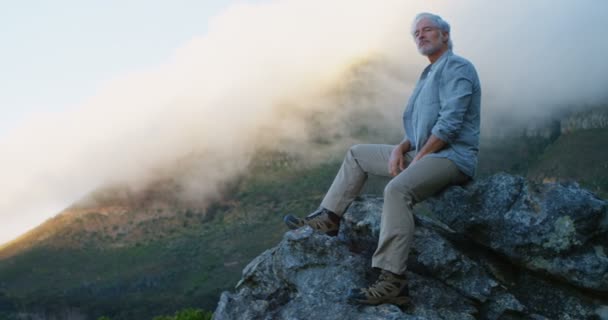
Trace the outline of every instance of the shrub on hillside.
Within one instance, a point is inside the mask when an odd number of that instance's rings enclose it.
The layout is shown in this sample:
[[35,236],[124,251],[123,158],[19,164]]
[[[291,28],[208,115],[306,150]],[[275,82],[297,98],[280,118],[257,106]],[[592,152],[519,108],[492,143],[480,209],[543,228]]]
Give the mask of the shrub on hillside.
[[[179,311],[173,316],[157,316],[152,319],[154,320],[211,320],[214,313],[198,309],[193,309],[189,308],[191,309],[186,309]],[[102,316],[96,320],[110,320],[112,319],[106,316]]]
[[213,314],[211,312],[205,311],[198,309],[186,309],[176,312],[175,316],[157,316],[152,320],[211,320]]

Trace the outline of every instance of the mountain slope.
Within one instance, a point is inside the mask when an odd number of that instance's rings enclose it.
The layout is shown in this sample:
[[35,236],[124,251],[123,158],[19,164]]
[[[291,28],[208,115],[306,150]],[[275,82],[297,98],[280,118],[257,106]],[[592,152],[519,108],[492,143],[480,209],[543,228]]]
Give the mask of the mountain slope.
[[[213,310],[221,292],[234,286],[246,264],[264,250],[276,244],[286,230],[281,221],[283,213],[305,214],[316,208],[339,167],[339,151],[332,162],[310,166],[281,154],[262,154],[251,166],[247,174],[224,186],[222,196],[207,206],[198,206],[178,201],[168,191],[175,187],[171,181],[163,181],[143,193],[134,193],[121,188],[101,190],[0,250],[0,318],[20,312],[38,315],[78,314],[94,319],[104,314],[116,319],[146,319],[159,314],[168,314],[185,307],[196,307]],[[581,179],[582,184],[601,194],[606,195],[607,187],[602,183],[607,177],[605,149],[600,147],[606,140],[608,128],[573,130],[554,138],[519,136],[508,143],[494,142],[481,146],[480,176],[505,171],[526,175],[536,179]],[[371,178],[365,193],[381,195],[384,179]]]
[[[183,207],[166,209],[172,214],[159,214],[139,223],[129,219],[142,214],[133,208],[123,207],[116,214],[95,212],[100,208],[88,208],[89,214],[76,215],[72,212],[64,213],[28,235],[30,248],[0,261],[0,298],[3,294],[8,302],[3,311],[16,309],[36,314],[57,314],[75,306],[83,314],[93,317],[108,315],[115,319],[145,319],[160,314],[168,314],[185,307],[214,308],[220,292],[234,285],[243,267],[255,256],[275,243],[285,231],[281,221],[281,212],[287,211],[301,214],[315,209],[338,164],[334,163],[311,168],[294,165],[268,167],[258,175],[243,178],[232,186],[222,200],[205,209],[203,215]],[[122,229],[122,224],[132,225],[129,233],[122,236],[120,232],[105,234],[104,230],[113,230],[115,225]],[[12,255],[19,247],[8,247]]]
[[604,197],[608,197],[608,149],[606,145],[608,142],[608,128],[595,128],[587,130],[581,130],[562,135],[553,143],[547,147],[530,169],[528,176],[533,179],[553,181],[558,180],[577,181],[591,190],[600,194]]

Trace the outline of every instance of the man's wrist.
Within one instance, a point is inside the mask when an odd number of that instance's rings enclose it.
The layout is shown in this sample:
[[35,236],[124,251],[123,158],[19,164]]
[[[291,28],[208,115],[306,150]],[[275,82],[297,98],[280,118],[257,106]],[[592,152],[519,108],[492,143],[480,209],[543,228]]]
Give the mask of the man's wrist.
[[399,146],[401,153],[406,153],[410,151],[411,145],[409,141],[410,140],[406,140],[402,142],[401,142]]

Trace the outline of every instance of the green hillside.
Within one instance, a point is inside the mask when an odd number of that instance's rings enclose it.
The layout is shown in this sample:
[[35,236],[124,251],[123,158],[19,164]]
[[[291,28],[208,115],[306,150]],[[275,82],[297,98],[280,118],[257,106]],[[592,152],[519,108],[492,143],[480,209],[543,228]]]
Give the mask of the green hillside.
[[608,150],[605,146],[608,141],[608,128],[593,128],[595,129],[578,130],[550,138],[537,136],[531,137],[521,136],[495,140],[487,140],[482,142],[478,171],[478,176],[481,178],[500,171],[526,176],[530,179],[540,182],[576,182],[604,198],[608,198]]
[[[221,291],[232,289],[240,277],[242,268],[255,257],[278,242],[286,230],[281,221],[284,213],[304,214],[316,209],[339,167],[339,160],[315,166],[306,166],[292,159],[270,156],[256,160],[249,171],[256,173],[242,177],[226,187],[223,198],[204,210],[177,206],[148,220],[136,222],[136,209],[122,213],[120,219],[100,213],[60,217],[50,221],[52,232],[34,233],[27,247],[15,247],[25,251],[8,258],[0,258],[0,319],[9,319],[17,310],[34,314],[61,314],[76,310],[92,317],[108,316],[112,319],[152,319],[155,315],[168,314],[186,308],[214,309]],[[602,143],[608,140],[608,129],[593,129],[573,132],[551,139],[521,136],[500,141],[485,141],[480,152],[479,177],[502,171],[526,175],[533,179],[546,180],[576,180],[605,198],[608,193],[608,154]],[[373,178],[364,192],[381,194],[384,179]],[[38,243],[33,240],[43,234],[51,238]],[[148,216],[156,212],[144,212]]]
[[477,175],[480,178],[488,176],[500,171],[507,172],[513,174],[526,175],[529,170],[552,142],[551,138],[537,137],[527,137],[522,135],[515,137],[510,137],[502,139],[482,139],[480,148]]
[[175,213],[184,219],[172,236],[116,248],[100,245],[101,242],[90,241],[98,234],[81,233],[83,246],[79,248],[59,248],[55,246],[38,246],[31,250],[0,262],[0,312],[8,313],[14,310],[26,310],[30,312],[62,314],[69,306],[93,317],[109,316],[113,319],[150,319],[155,315],[172,313],[176,310],[191,307],[214,310],[220,291],[232,289],[240,277],[241,271],[250,260],[278,242],[286,230],[282,223],[282,212],[303,214],[316,209],[339,163],[325,164],[310,169],[295,164],[286,166],[277,164],[256,168],[260,174],[244,178],[235,184],[220,205],[211,209],[217,211],[209,221],[190,220],[185,212]]
[[535,180],[556,181],[575,181],[594,192],[600,195],[604,198],[608,198],[608,128],[575,131],[571,133],[561,135],[555,142],[548,146],[533,164],[528,173],[528,177]]

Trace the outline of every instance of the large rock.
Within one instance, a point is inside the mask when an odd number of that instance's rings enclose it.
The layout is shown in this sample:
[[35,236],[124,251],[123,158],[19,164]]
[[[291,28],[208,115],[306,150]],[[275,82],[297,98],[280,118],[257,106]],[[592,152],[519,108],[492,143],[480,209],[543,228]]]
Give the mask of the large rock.
[[435,216],[455,231],[472,239],[476,242],[506,256],[513,262],[529,269],[545,272],[579,287],[608,293],[608,208],[607,203],[575,184],[553,184],[534,185],[527,182],[521,177],[516,177],[504,174],[499,174],[478,183],[463,188],[455,187],[449,189],[437,198],[430,201]]
[[[314,232],[308,227],[286,233],[282,241],[253,260],[245,269],[234,293],[223,292],[213,319],[554,319],[607,319],[608,298],[604,294],[606,273],[599,274],[605,256],[599,254],[592,256],[585,246],[592,242],[594,252],[606,252],[606,242],[602,242],[606,229],[606,203],[574,185],[553,185],[539,186],[540,193],[531,194],[522,178],[498,175],[466,187],[453,187],[431,201],[432,214],[444,223],[420,214],[416,216],[415,240],[408,264],[409,288],[415,308],[403,311],[393,305],[361,306],[348,304],[345,297],[350,288],[365,286],[376,277],[370,261],[378,239],[382,199],[366,197],[355,201],[344,216],[339,237],[333,238]],[[542,268],[532,262],[534,257],[550,261],[542,266],[574,261],[582,255],[595,267],[577,267],[579,260],[568,268],[577,272],[556,272],[556,267]],[[558,221],[564,215],[574,222],[572,228]],[[594,219],[592,223],[582,224],[581,219]],[[550,227],[530,227],[549,222]],[[499,219],[500,225],[485,225],[477,222],[497,223]],[[559,253],[548,257],[547,252]]]

